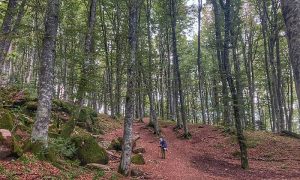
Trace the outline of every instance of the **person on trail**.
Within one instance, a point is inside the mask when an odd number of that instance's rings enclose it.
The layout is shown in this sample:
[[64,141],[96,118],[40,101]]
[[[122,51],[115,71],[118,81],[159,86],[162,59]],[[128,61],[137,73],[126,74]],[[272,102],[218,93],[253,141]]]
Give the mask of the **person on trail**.
[[165,140],[163,140],[165,139],[161,137],[159,141],[160,145],[159,146],[161,149],[162,158],[165,159],[165,153],[167,150],[167,144]]

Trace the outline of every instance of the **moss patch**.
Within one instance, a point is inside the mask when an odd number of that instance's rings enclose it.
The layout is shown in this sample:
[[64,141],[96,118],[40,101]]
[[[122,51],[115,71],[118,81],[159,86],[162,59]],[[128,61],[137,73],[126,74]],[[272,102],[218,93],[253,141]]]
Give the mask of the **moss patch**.
[[37,110],[38,105],[37,101],[29,101],[25,103],[25,109],[30,112],[33,112]]
[[109,149],[116,150],[117,151],[121,151],[122,149],[122,144],[123,140],[122,137],[118,137],[117,139],[113,139],[111,142],[111,143],[108,148]]
[[75,122],[74,120],[70,120],[62,126],[61,136],[64,138],[70,137],[70,136],[74,130],[75,128]]
[[92,109],[85,107],[81,109],[77,120],[77,125],[81,127],[86,129],[91,132],[95,132],[96,129],[98,129],[94,127],[96,121],[97,113],[95,113]]
[[75,143],[75,147],[77,148],[76,155],[83,165],[90,163],[94,163],[107,164],[109,159],[108,160],[108,155],[105,150],[105,149],[99,146],[95,139],[91,136],[74,136],[71,141]]
[[145,162],[144,158],[142,154],[136,154],[132,156],[131,161],[133,164],[141,165],[145,164]]
[[4,129],[11,130],[13,129],[13,124],[14,124],[13,120],[13,116],[9,111],[4,109],[0,109],[0,129]]

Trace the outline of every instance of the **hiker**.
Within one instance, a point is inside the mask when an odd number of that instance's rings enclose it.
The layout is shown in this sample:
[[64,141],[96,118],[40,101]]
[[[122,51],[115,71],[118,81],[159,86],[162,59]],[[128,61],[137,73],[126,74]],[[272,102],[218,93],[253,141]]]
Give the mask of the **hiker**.
[[160,145],[159,146],[161,149],[162,158],[165,159],[165,153],[167,150],[167,144],[165,140],[163,140],[165,139],[161,137],[159,141]]

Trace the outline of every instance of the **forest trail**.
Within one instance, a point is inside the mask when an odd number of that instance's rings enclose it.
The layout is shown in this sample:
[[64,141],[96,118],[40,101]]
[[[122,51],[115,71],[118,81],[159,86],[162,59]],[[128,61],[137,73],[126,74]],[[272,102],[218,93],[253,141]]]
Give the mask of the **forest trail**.
[[[234,143],[228,143],[233,139],[229,135],[222,133],[220,129],[210,126],[190,126],[190,130],[193,135],[192,139],[186,140],[181,138],[181,132],[177,132],[173,130],[174,125],[169,124],[165,124],[161,126],[162,133],[168,144],[168,151],[166,155],[166,159],[159,158],[159,138],[153,134],[152,130],[146,126],[146,123],[134,123],[133,134],[141,137],[137,142],[137,147],[144,147],[146,151],[144,154],[146,165],[131,165],[141,170],[147,174],[145,178],[159,180],[186,180],[209,179],[296,179],[300,179],[300,158],[297,152],[300,148],[300,143],[294,142],[295,147],[289,147],[294,149],[295,153],[290,153],[291,157],[284,162],[275,159],[276,155],[274,154],[273,160],[263,159],[259,159],[260,156],[265,157],[264,152],[260,152],[259,148],[250,150],[250,158],[257,160],[250,160],[251,169],[245,171],[240,168],[240,160],[232,155],[238,150],[238,146]],[[105,135],[105,140],[111,140],[123,135],[123,129],[118,129]],[[116,161],[113,166],[117,167],[118,163]],[[143,121],[147,122],[147,118]],[[276,146],[273,150],[277,150]],[[295,160],[292,158],[299,158]]]

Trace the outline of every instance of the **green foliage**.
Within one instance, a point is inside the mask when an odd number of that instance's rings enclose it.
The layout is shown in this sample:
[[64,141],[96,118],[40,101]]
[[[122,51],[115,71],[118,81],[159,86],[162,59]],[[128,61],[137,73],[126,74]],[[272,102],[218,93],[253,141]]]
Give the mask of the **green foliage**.
[[22,144],[21,144],[20,140],[17,140],[19,139],[15,136],[13,136],[13,153],[17,156],[19,157],[22,156],[23,152]]
[[97,170],[94,174],[93,180],[97,180],[105,175],[105,172],[102,170]]
[[61,100],[56,99],[52,101],[53,103],[52,110],[55,111],[59,111],[64,112],[70,114],[70,115],[74,113],[74,110],[75,112],[78,108],[72,104]]
[[24,153],[24,154],[17,159],[17,160],[21,162],[25,165],[27,164],[36,162],[38,159],[37,160],[36,156],[27,154],[28,153]]
[[56,138],[51,138],[49,141],[49,145],[48,147],[54,151],[55,151],[54,153],[58,155],[60,157],[73,158],[75,154],[77,149],[76,149],[75,145],[71,140],[70,138],[63,138],[60,137]]
[[97,113],[93,110],[92,109],[87,107],[83,107],[80,111],[77,121],[76,121],[78,126],[79,126],[86,129],[91,132],[95,132],[95,133],[99,132],[99,130],[96,125],[97,117]]
[[141,165],[145,164],[145,162],[144,158],[142,154],[136,154],[132,156],[131,161],[133,164]]
[[11,112],[5,109],[1,109],[0,107],[0,129],[3,129],[12,130],[14,125],[14,121],[13,117],[14,118]]
[[113,173],[110,178],[110,180],[118,180],[119,179],[119,175],[115,173]]
[[29,101],[25,103],[25,109],[30,112],[35,112],[37,109],[38,105],[37,101]]
[[90,163],[94,163],[107,164],[109,159],[108,158],[108,154],[107,154],[105,149],[99,146],[95,139],[91,136],[77,136],[79,135],[72,137],[72,142],[74,142],[77,149],[76,154],[76,155],[83,165]]
[[70,137],[70,136],[74,130],[75,128],[75,122],[74,120],[70,120],[62,126],[61,137],[65,138]]
[[74,155],[76,151],[75,145],[68,139],[59,138],[55,139],[50,138],[47,147],[45,147],[43,143],[39,142],[34,142],[34,143],[30,141],[27,142],[24,148],[24,152],[28,152],[29,151],[33,153],[38,159],[42,160],[46,160],[51,162],[55,165],[59,166],[58,162],[62,159],[69,158],[73,158]]

